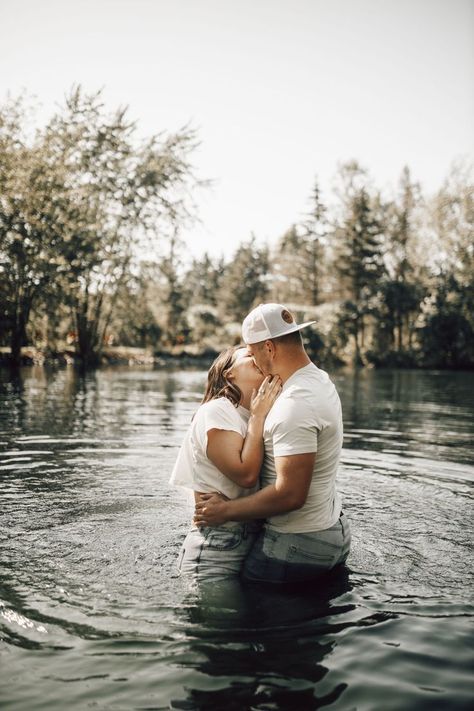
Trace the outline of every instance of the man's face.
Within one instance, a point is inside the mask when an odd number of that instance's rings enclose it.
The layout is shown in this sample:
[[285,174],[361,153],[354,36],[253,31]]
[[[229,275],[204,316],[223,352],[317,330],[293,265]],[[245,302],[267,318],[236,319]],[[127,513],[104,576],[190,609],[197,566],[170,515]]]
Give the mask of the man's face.
[[272,374],[272,360],[269,355],[268,351],[265,347],[265,342],[257,343],[258,344],[247,345],[247,350],[249,354],[253,359],[255,363],[265,376]]

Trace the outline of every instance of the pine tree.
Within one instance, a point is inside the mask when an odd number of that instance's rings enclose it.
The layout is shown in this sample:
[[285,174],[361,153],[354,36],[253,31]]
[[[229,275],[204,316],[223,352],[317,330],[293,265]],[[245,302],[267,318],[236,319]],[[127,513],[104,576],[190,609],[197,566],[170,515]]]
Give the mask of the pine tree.
[[354,359],[357,364],[363,363],[362,350],[364,346],[366,317],[372,311],[379,282],[384,270],[382,256],[381,240],[382,226],[377,210],[377,201],[370,196],[365,186],[359,186],[352,182],[353,189],[347,195],[344,214],[335,231],[335,250],[333,267],[340,281],[341,295],[345,298],[341,318],[348,331],[354,337],[355,354]]
[[224,317],[236,321],[241,321],[254,305],[266,299],[268,292],[269,255],[267,247],[257,248],[255,239],[253,235],[249,241],[240,245],[229,263],[225,267],[219,292],[219,302]]

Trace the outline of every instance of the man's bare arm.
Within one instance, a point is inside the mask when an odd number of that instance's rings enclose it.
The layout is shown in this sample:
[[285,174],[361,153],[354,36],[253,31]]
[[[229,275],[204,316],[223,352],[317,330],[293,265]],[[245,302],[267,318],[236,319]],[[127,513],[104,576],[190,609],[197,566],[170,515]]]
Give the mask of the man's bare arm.
[[311,481],[316,453],[309,453],[279,457],[275,457],[276,475],[276,481],[274,485],[268,486],[249,496],[231,500],[223,500],[218,494],[203,494],[199,496],[199,501],[196,505],[195,523],[199,526],[217,526],[228,521],[244,521],[269,517],[301,508],[305,503]]

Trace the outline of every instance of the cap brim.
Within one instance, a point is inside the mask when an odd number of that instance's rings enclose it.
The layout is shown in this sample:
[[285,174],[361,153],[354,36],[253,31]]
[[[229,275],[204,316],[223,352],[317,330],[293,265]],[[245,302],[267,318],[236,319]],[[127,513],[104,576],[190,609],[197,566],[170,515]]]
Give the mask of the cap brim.
[[306,322],[302,324],[296,324],[292,327],[276,334],[273,334],[259,341],[252,341],[252,342],[244,340],[248,345],[252,345],[255,343],[259,343],[267,340],[271,340],[274,338],[278,338],[285,335],[295,332],[304,328],[308,326],[316,323],[316,321],[312,321]]
[[286,329],[280,333],[272,335],[272,338],[276,338],[295,332],[304,328],[308,326],[316,323],[316,321],[311,321],[301,324],[297,324],[293,327],[289,329]]

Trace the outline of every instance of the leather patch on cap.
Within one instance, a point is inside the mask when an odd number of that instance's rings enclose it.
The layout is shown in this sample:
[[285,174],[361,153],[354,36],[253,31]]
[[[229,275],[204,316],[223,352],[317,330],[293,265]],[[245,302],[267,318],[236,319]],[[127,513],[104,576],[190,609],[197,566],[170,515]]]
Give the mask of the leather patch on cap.
[[290,312],[288,310],[284,309],[283,309],[281,313],[281,317],[286,323],[290,324],[294,323],[294,319]]

